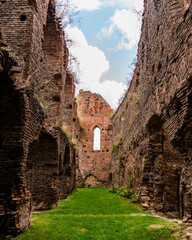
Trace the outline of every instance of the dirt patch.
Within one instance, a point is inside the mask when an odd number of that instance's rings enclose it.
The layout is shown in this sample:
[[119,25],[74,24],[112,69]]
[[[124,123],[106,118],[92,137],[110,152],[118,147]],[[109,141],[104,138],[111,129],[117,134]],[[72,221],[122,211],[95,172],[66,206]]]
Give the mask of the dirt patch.
[[163,225],[151,225],[149,226],[148,227],[148,228],[153,229],[158,229],[166,227]]

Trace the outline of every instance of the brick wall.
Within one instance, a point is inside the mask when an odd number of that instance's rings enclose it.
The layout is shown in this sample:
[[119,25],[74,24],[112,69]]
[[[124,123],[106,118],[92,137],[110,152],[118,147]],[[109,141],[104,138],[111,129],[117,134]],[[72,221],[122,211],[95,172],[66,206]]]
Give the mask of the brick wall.
[[[181,0],[177,1],[172,1],[162,0],[160,1],[146,1],[144,13],[141,37],[138,50],[138,58],[137,65],[139,70],[138,75],[138,87],[133,87],[137,70],[136,71],[130,87],[122,103],[119,107],[113,119],[114,123],[114,143],[118,138],[123,140],[116,153],[113,154],[111,173],[116,176],[119,170],[121,178],[113,177],[112,183],[119,185],[125,185],[128,181],[130,186],[141,194],[141,198],[142,206],[151,209],[165,213],[169,215],[177,215],[191,217],[191,193],[192,189],[190,184],[191,176],[191,99],[191,10],[192,5]],[[138,106],[135,105],[135,101],[129,97],[138,93]],[[124,120],[122,133],[119,128],[122,124],[122,119]],[[118,158],[118,151],[123,155],[122,159]],[[133,114],[130,114],[130,109]]]
[[[6,227],[1,229],[1,232],[6,235],[15,235],[29,226],[31,209],[46,209],[55,207],[59,198],[64,198],[75,189],[76,168],[76,151],[70,138],[61,130],[68,126],[78,136],[78,121],[74,125],[73,118],[77,117],[74,94],[75,88],[72,75],[67,69],[68,59],[68,50],[66,46],[64,33],[61,27],[61,21],[56,15],[55,4],[55,0],[32,0],[8,1],[0,1],[0,71],[1,79],[0,83],[1,87],[0,101],[1,105],[0,116],[1,127],[0,128],[0,150],[1,154],[0,187],[0,212]],[[70,76],[71,84],[70,100],[73,105],[72,109],[69,113],[66,105],[68,90],[67,74]],[[68,123],[62,120],[68,115]],[[69,150],[69,154],[65,153],[67,147]]]
[[[81,132],[79,146],[79,165],[80,173],[79,178],[77,184],[87,186],[106,186],[109,180],[109,176],[108,169],[109,171],[111,156],[110,149],[112,130],[112,122],[110,118],[112,114],[112,110],[105,100],[98,94],[92,93],[88,91],[81,91],[77,97],[78,108],[78,112],[81,123]],[[93,147],[94,131],[95,127],[99,127],[101,132],[101,141],[100,150],[93,151]]]

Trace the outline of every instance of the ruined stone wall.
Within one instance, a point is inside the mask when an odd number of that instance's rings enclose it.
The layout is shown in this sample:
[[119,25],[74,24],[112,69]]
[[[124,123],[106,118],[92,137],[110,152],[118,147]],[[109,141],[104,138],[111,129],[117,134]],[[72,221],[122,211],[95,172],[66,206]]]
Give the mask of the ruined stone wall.
[[[119,134],[122,142],[118,149],[123,155],[123,165],[120,165],[121,159],[113,161],[120,164],[112,169],[112,175],[116,171],[120,171],[122,176],[120,180],[113,178],[112,182],[120,185],[128,183],[137,191],[141,193],[141,200],[143,207],[157,210],[172,215],[177,215],[191,217],[191,172],[191,121],[191,58],[191,35],[192,31],[191,24],[191,4],[181,0],[177,1],[172,1],[162,0],[160,1],[150,0],[145,2],[145,6],[141,37],[138,50],[139,84],[139,110],[132,121],[132,125],[129,127],[129,118],[124,123],[124,129],[121,135],[119,133],[114,132],[114,140]],[[121,126],[121,122],[119,116],[123,115],[125,119],[127,111],[125,102],[128,102],[128,109],[131,108],[136,112],[134,101],[128,95],[137,93],[138,89],[131,86],[128,91],[123,102],[114,116],[114,125]]]
[[[113,117],[113,134],[111,150],[112,160],[110,171],[111,179],[111,184],[117,187],[124,185],[130,184],[132,181],[132,172],[135,166],[140,162],[135,160],[129,148],[124,149],[123,144],[125,144],[124,140],[129,134],[131,130],[133,124],[139,113],[140,107],[140,94],[139,71],[139,67],[137,63],[134,73],[133,78],[123,100],[119,106]],[[127,157],[132,158],[127,162]],[[138,170],[137,174],[139,178],[140,173]]]
[[25,0],[19,1],[15,0],[11,1],[4,1],[0,6],[1,13],[0,15],[1,19],[0,26],[4,42],[5,40],[13,50],[15,54],[23,60],[23,71],[17,77],[17,81],[23,82],[34,91],[35,96],[41,104],[46,116],[46,124],[50,126],[62,126],[62,118],[66,109],[64,104],[65,98],[65,83],[68,60],[68,52],[61,24],[61,20],[57,17],[55,8],[56,2],[53,0],[48,1],[36,0],[29,1]]
[[[0,212],[2,217],[0,220],[5,224],[1,225],[0,233],[14,235],[28,227],[30,220],[31,209],[48,209],[56,206],[59,198],[64,198],[75,189],[76,163],[76,151],[73,144],[66,134],[62,130],[66,123],[63,121],[64,115],[68,115],[65,100],[67,89],[67,83],[66,79],[68,59],[68,51],[65,41],[64,33],[61,27],[60,19],[57,18],[55,8],[55,1],[30,0],[14,1],[0,1],[0,101],[1,105],[0,116],[0,159]],[[73,124],[73,116],[77,115],[75,107],[70,111],[70,121],[68,124],[76,133],[78,126]],[[70,81],[73,89],[71,96],[71,100],[75,106],[74,88],[74,82]],[[65,153],[67,147],[69,154]]]
[[[109,176],[108,170],[109,170],[111,158],[110,154],[110,149],[112,130],[112,122],[110,118],[112,114],[112,110],[105,100],[98,94],[87,91],[80,90],[79,94],[77,97],[78,111],[79,117],[81,121],[81,132],[79,146],[79,169],[81,174],[82,180],[81,182],[79,177],[77,184],[84,186],[105,186],[108,184]],[[101,134],[100,150],[93,150],[93,146],[94,132],[95,127],[99,127]]]
[[67,71],[66,76],[65,92],[64,99],[64,104],[65,114],[63,114],[62,120],[62,124],[65,132],[66,131],[72,138],[72,134],[74,136],[75,131],[76,127],[74,124],[76,121],[77,115],[77,111],[75,99],[75,94],[74,79],[72,75],[69,71]]
[[[30,224],[31,201],[31,196],[26,187],[26,180],[25,176],[26,168],[26,163],[28,152],[28,146],[31,141],[38,136],[42,124],[43,116],[43,112],[38,102],[28,88],[14,82],[15,77],[14,69],[18,69],[18,63],[12,60],[12,64],[9,69],[9,62],[11,58],[8,51],[2,50],[1,55],[0,90],[0,101],[1,105],[0,118],[0,159],[1,157],[0,166],[0,177],[1,181],[0,188],[0,212],[2,217],[1,221],[6,222],[4,223],[11,226],[11,230],[7,229],[6,230],[12,234],[16,234],[20,230],[24,229]],[[3,233],[4,229],[1,229],[1,233]]]
[[1,12],[0,16],[1,18],[0,27],[3,37],[4,41],[6,41],[13,50],[15,54],[23,59],[23,71],[19,80],[22,81],[24,80],[32,82],[33,88],[39,81],[37,72],[40,72],[39,67],[41,66],[40,61],[41,63],[43,57],[42,46],[42,42],[44,38],[43,27],[46,23],[49,0],[41,1],[43,0],[7,0],[5,1],[1,1],[0,8]]

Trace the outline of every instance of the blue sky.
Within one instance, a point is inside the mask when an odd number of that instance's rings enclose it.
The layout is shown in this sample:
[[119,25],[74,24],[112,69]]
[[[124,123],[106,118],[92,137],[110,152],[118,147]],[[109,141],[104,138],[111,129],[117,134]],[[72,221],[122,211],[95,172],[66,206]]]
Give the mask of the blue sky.
[[[72,63],[70,67],[77,72],[81,83],[77,87],[77,93],[79,89],[89,90],[101,94],[114,109],[117,108],[118,100],[121,96],[127,87],[125,83],[127,74],[130,70],[129,66],[130,66],[136,56],[137,50],[137,45],[139,40],[140,32],[141,16],[136,12],[142,12],[143,0],[73,0],[73,3],[79,11],[78,17],[80,20],[80,24],[68,25],[65,30],[67,37],[73,40],[73,44],[69,48],[71,53],[79,62],[79,69]],[[64,2],[68,0],[59,0],[57,1]]]
[[102,9],[93,11],[86,11],[84,10],[79,12],[79,18],[81,19],[81,23],[79,27],[82,31],[86,37],[88,44],[96,46],[104,52],[106,56],[110,63],[110,69],[101,77],[101,81],[107,78],[112,79],[112,78],[116,81],[122,82],[126,80],[126,75],[129,70],[130,72],[129,66],[135,57],[137,50],[137,46],[135,46],[129,51],[124,49],[118,50],[117,49],[118,42],[121,37],[121,32],[117,29],[115,33],[112,37],[105,38],[99,37],[101,33],[101,29],[105,26],[110,25],[109,18],[115,14],[116,8],[110,6],[108,7],[103,7]]

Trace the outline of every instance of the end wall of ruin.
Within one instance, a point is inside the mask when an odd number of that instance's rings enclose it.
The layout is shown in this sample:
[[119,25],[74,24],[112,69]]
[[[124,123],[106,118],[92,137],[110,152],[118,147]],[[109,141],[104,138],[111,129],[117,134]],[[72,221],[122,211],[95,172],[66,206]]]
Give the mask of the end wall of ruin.
[[[80,141],[78,144],[79,150],[79,168],[81,175],[82,181],[81,183],[80,178],[77,183],[82,184],[82,186],[107,186],[109,179],[109,170],[111,158],[110,148],[112,131],[112,125],[111,116],[113,112],[107,102],[103,99],[101,95],[87,91],[80,90],[79,94],[77,97],[78,110],[78,114],[80,121],[81,126]],[[97,126],[100,130],[101,134],[100,145],[100,150],[93,150],[94,130]]]

